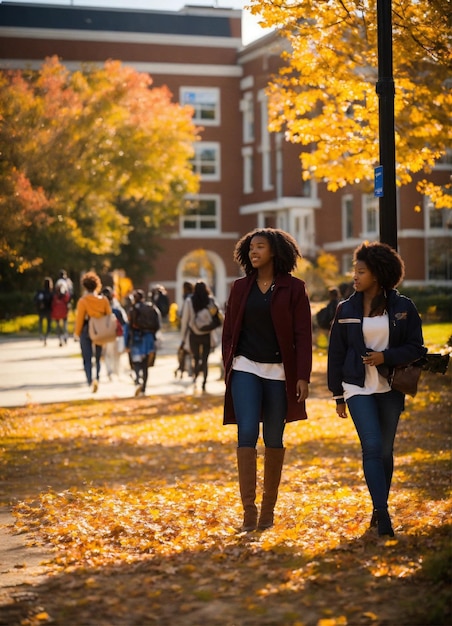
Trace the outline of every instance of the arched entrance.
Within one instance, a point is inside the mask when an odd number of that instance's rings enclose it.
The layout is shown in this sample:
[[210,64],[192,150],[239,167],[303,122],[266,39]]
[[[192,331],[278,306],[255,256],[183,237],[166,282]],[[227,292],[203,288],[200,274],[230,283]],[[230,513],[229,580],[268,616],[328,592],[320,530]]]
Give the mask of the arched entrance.
[[179,261],[177,269],[177,280],[175,294],[176,300],[180,305],[182,302],[182,286],[184,281],[189,281],[193,283],[199,280],[203,280],[208,285],[219,304],[223,307],[227,297],[226,290],[226,276],[225,267],[223,261],[219,255],[213,251],[199,248],[190,252]]

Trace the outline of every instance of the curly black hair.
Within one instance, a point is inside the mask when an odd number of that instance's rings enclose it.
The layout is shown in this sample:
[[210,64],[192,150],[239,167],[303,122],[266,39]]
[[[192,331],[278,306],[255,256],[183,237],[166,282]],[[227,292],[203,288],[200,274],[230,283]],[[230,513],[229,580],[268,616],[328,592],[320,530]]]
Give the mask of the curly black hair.
[[405,266],[403,261],[398,252],[387,244],[378,242],[374,242],[370,243],[366,241],[356,248],[354,252],[354,262],[361,261],[365,263],[368,268],[375,276],[380,286],[385,290],[389,290],[397,286],[403,280],[405,273]]
[[100,292],[102,285],[101,281],[98,275],[95,272],[91,271],[84,274],[81,281],[83,286],[88,292],[92,292],[96,293]]
[[271,228],[254,229],[242,237],[237,243],[234,250],[234,261],[240,265],[247,276],[256,272],[251,263],[249,256],[250,245],[253,237],[258,236],[264,237],[269,241],[273,255],[275,274],[285,274],[289,273],[296,268],[298,258],[302,257],[297,243],[291,235],[283,230]]

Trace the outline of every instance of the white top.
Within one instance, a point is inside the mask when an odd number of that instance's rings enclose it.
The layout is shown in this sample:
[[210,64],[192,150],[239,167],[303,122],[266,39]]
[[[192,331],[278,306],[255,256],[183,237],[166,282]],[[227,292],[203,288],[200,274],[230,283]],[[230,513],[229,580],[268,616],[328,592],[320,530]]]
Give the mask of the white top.
[[[388,347],[389,339],[389,321],[386,311],[382,316],[368,317],[364,317],[362,327],[365,344],[369,350],[381,352]],[[391,390],[386,378],[380,375],[375,366],[365,365],[365,386],[361,387],[349,383],[343,382],[344,396],[344,400],[356,395],[370,395],[376,393],[385,393]]]
[[285,379],[285,375],[284,368],[282,363],[262,363],[251,360],[244,356],[240,355],[235,357],[234,357],[232,365],[233,370],[241,371],[251,373],[261,378],[284,381]]

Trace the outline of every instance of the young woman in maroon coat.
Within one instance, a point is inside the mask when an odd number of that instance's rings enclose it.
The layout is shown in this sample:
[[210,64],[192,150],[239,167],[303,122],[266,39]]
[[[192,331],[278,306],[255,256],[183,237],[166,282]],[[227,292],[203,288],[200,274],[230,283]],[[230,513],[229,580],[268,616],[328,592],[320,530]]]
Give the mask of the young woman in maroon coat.
[[[290,234],[278,229],[266,228],[252,231],[240,239],[235,248],[234,258],[247,275],[234,282],[227,304],[224,322],[222,343],[226,388],[224,410],[224,424],[236,423],[238,428],[238,442],[237,455],[240,491],[244,512],[242,531],[268,528],[273,525],[273,514],[278,492],[284,458],[283,434],[286,422],[307,418],[305,406],[312,365],[312,338],[310,305],[304,282],[290,275],[301,255],[297,244]],[[256,449],[261,422],[263,423],[263,438],[265,447],[264,470],[264,489],[260,515],[258,520],[256,503]]]

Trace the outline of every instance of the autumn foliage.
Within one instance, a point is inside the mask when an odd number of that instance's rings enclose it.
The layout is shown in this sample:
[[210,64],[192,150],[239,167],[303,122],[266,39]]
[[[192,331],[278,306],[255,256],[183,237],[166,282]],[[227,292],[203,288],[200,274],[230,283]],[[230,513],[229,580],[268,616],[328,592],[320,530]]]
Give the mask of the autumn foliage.
[[144,216],[143,229],[155,230],[173,222],[182,211],[184,194],[196,191],[198,182],[190,165],[196,133],[191,117],[192,111],[173,102],[171,94],[166,87],[155,88],[149,75],[138,72],[113,60],[99,66],[86,65],[82,70],[71,72],[54,56],[46,60],[39,71],[3,71],[0,75],[0,141],[2,156],[0,175],[0,261],[19,273],[45,262],[44,271],[67,265],[80,269],[88,267],[100,258],[116,255],[127,242],[131,230],[140,227],[130,219],[133,206],[139,205]]
[[[362,474],[359,446],[351,420],[338,420],[325,386],[325,354],[316,353],[308,421],[290,424],[286,431],[287,455],[273,529],[264,532],[238,533],[241,517],[235,462],[236,428],[222,426],[222,397],[168,397],[39,406],[5,410],[0,413],[2,436],[0,464],[4,487],[3,503],[13,502],[17,530],[52,548],[47,582],[29,587],[31,592],[0,608],[8,624],[148,625],[163,625],[282,626],[407,626],[449,623],[450,529],[450,420],[451,398],[450,375],[423,374],[419,396],[407,400],[396,444],[396,468],[390,505],[397,537],[383,540],[368,529],[371,507]],[[260,446],[258,469],[262,478],[262,450]]]
[[[287,140],[304,147],[301,158],[304,177],[326,182],[330,190],[334,191],[346,185],[372,181],[374,168],[379,163],[379,118],[376,85],[378,77],[377,0],[333,0],[327,1],[251,0],[251,10],[262,17],[262,26],[277,28],[286,42],[282,70],[271,82],[269,89],[271,130],[285,132]],[[436,160],[444,156],[450,147],[450,113],[452,102],[450,87],[450,40],[451,24],[450,3],[446,0],[427,1],[392,0],[394,78],[395,82],[395,131],[398,185],[404,185],[412,181],[414,172],[428,175]],[[418,191],[431,197],[438,208],[452,207],[451,185],[436,187],[425,178],[418,185]]]

